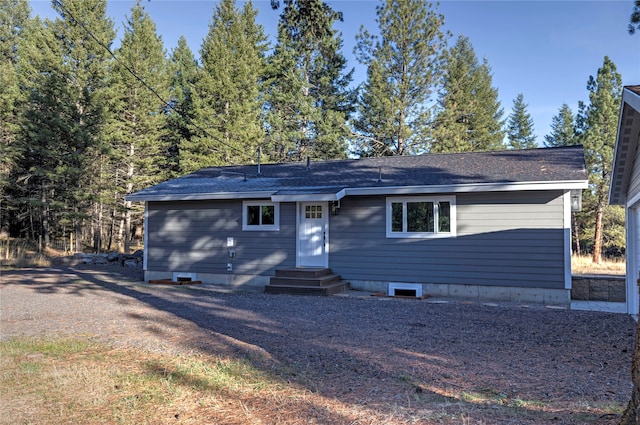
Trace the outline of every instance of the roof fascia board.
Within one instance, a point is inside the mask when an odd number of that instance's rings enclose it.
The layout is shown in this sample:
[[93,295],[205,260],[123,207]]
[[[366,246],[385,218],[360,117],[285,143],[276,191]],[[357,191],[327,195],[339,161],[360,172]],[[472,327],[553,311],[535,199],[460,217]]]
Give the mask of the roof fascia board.
[[271,200],[274,202],[295,202],[318,201],[336,201],[342,199],[345,195],[345,189],[341,189],[335,193],[325,193],[317,194],[319,193],[297,194],[279,194],[277,193],[271,196]]
[[228,192],[206,193],[182,194],[154,195],[136,194],[125,196],[126,201],[180,201],[203,200],[245,199],[268,199],[276,192],[272,191],[260,191],[258,192]]
[[588,180],[581,180],[579,181],[530,182],[504,183],[485,183],[453,185],[417,186],[395,187],[346,188],[346,195],[398,195],[422,193],[457,193],[480,192],[511,191],[557,190],[584,189],[588,188]]
[[636,93],[631,90],[625,88],[623,91],[623,103],[627,103],[628,104],[637,111],[639,111],[640,113],[640,95]]
[[588,188],[588,180],[576,180],[574,181],[532,182],[498,183],[486,183],[451,185],[414,186],[376,187],[352,188],[345,188],[335,193],[323,194],[304,194],[280,195],[272,191],[248,192],[229,192],[186,194],[153,195],[135,194],[126,196],[125,199],[129,201],[184,201],[207,200],[240,199],[270,199],[275,202],[314,201],[326,201],[339,200],[346,196],[367,195],[397,195],[427,193],[457,193],[480,192],[511,191],[556,190],[584,189]]

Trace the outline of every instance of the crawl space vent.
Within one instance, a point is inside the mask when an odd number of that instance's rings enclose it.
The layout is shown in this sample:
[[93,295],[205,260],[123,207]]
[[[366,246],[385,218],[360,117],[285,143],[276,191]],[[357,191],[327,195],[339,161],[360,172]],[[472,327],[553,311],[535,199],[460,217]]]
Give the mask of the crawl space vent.
[[398,283],[389,282],[388,287],[388,295],[393,297],[398,296],[409,297],[422,298],[423,295],[422,290],[422,284]]
[[173,272],[172,281],[177,282],[188,282],[195,281],[196,276],[195,273],[181,272]]

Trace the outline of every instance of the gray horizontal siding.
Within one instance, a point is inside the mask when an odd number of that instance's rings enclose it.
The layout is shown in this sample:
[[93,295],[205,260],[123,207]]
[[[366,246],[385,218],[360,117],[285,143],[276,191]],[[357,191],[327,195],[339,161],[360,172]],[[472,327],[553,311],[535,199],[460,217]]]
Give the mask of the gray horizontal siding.
[[442,239],[408,239],[386,238],[385,197],[353,197],[342,200],[340,214],[330,218],[330,266],[346,279],[365,280],[531,287],[542,288],[564,288],[564,241],[562,192],[553,192],[461,194],[456,195],[457,237]]
[[204,273],[226,273],[226,266],[229,261],[227,243],[227,237],[234,237],[236,256],[233,260],[234,272],[241,274],[273,274],[276,268],[295,266],[295,203],[280,204],[280,231],[242,231],[242,201],[233,201],[154,202],[148,203],[148,213],[147,228],[148,236],[147,269],[153,271],[174,271]]

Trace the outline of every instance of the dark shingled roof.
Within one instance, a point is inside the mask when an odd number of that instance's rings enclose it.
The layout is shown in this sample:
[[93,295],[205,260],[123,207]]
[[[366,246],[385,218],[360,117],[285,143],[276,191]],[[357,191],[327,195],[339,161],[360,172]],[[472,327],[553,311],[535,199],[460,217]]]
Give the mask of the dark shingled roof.
[[639,95],[640,95],[640,85],[636,85],[634,86],[625,86],[624,88],[629,90]]
[[130,195],[126,198],[133,201],[149,200],[206,199],[208,194],[217,199],[231,193],[235,194],[265,192],[281,195],[292,195],[334,193],[344,189],[446,186],[454,187],[465,185],[522,183],[577,182],[586,184],[586,177],[583,146],[571,147],[446,154],[435,154],[325,161],[311,161],[309,168],[306,162],[263,164],[259,176],[257,165],[210,167],[167,181]]

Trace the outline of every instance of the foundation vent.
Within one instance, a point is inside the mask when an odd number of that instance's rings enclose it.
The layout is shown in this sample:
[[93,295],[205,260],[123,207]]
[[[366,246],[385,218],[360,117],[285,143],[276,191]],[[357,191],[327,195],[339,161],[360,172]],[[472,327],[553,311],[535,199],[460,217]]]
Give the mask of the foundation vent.
[[388,282],[388,296],[399,296],[410,297],[423,298],[422,284]]
[[177,282],[188,282],[195,281],[196,279],[196,273],[182,272],[173,272],[172,277],[172,281]]

